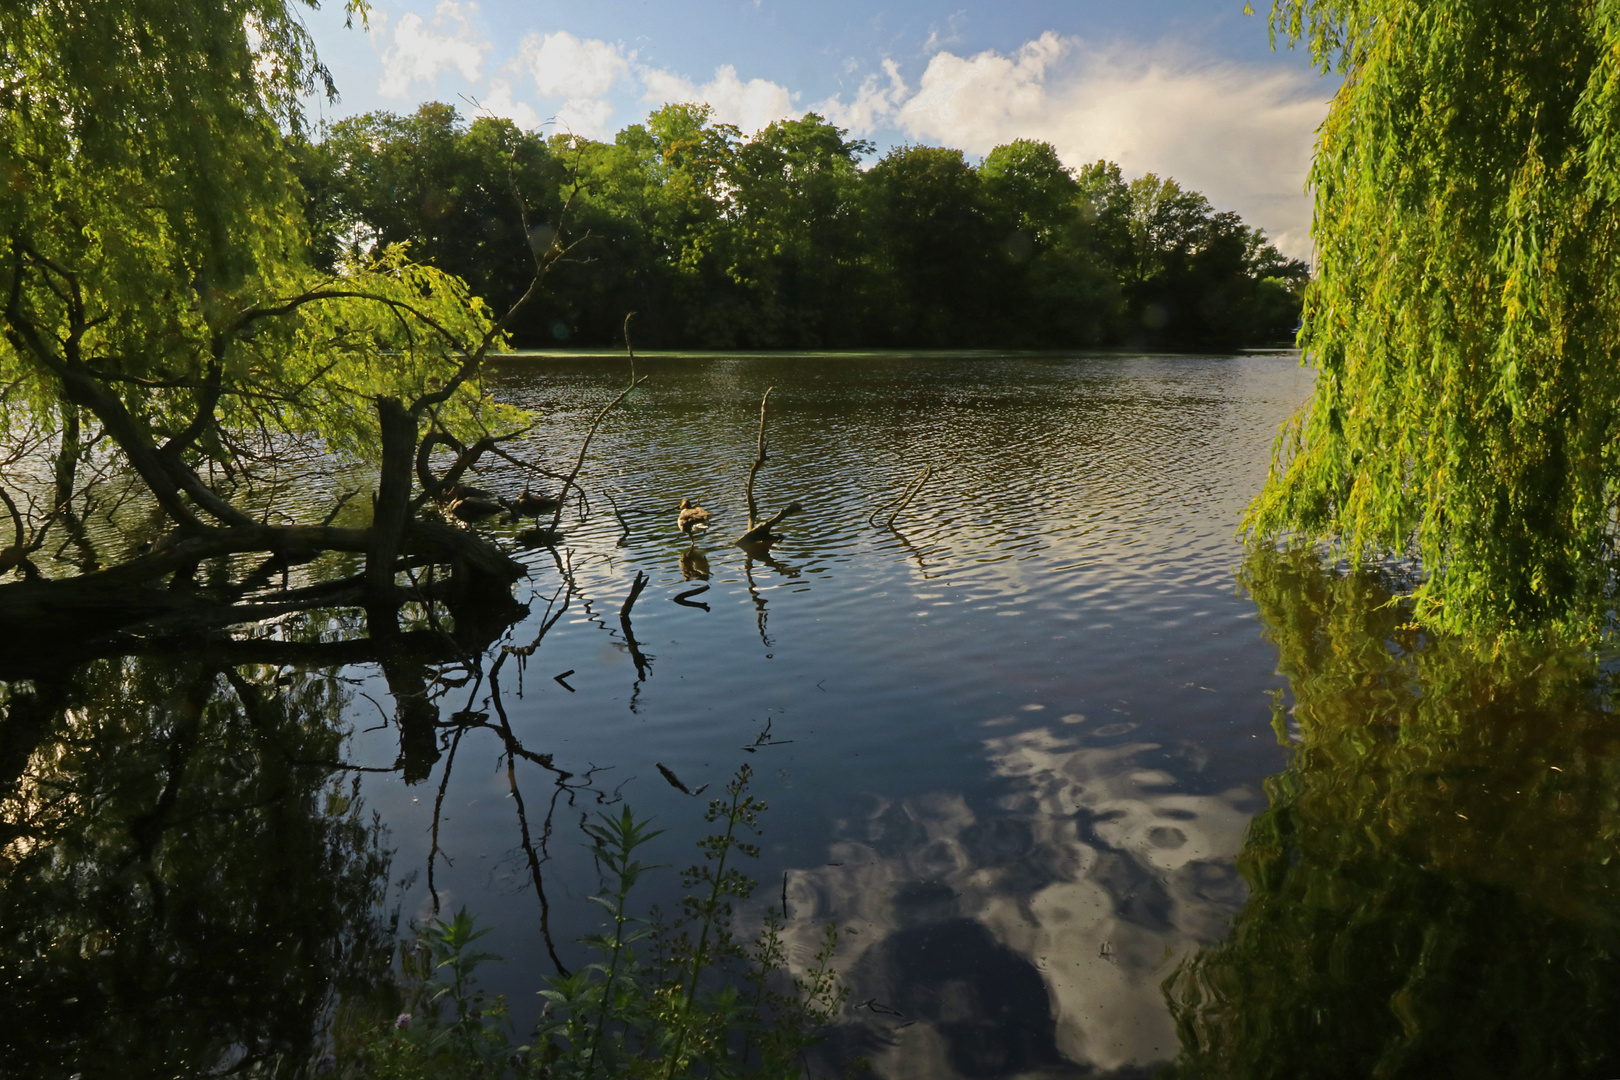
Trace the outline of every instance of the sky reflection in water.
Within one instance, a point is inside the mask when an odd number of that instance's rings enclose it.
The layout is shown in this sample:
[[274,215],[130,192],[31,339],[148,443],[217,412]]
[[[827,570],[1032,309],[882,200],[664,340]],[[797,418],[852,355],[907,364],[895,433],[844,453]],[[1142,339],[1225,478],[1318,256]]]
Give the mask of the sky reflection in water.
[[[665,857],[679,864],[699,830],[699,808],[659,778],[660,762],[692,786],[718,782],[747,759],[770,806],[759,878],[779,882],[784,871],[803,953],[826,918],[857,929],[842,959],[856,995],[906,1014],[859,1009],[834,1044],[866,1053],[886,1076],[983,1076],[1085,1063],[1110,1070],[1172,1059],[1176,1034],[1158,985],[1196,944],[1217,940],[1245,894],[1232,866],[1247,820],[1263,806],[1260,782],[1286,760],[1268,726],[1275,659],[1235,581],[1237,516],[1260,482],[1274,429],[1310,387],[1294,356],[1243,357],[641,359],[653,380],[603,426],[586,467],[594,517],[565,525],[582,594],[527,663],[520,701],[508,666],[504,705],[519,738],[573,772],[607,765],[591,782],[670,828]],[[498,744],[467,739],[446,797],[435,882],[445,906],[466,902],[502,928],[497,948],[510,956],[544,956],[502,769],[490,770]],[[546,410],[546,460],[561,463],[597,405],[627,376],[623,360],[574,361],[516,360],[503,369],[499,392]],[[727,543],[744,525],[743,485],[757,433],[759,395],[772,384],[769,461],[758,479],[761,509],[805,503],[767,559],[751,557]],[[585,928],[575,903],[594,879],[560,814],[545,870],[554,934],[562,944]],[[421,865],[434,787],[366,786],[401,845],[400,866]],[[868,520],[928,463],[941,470],[888,533]],[[633,631],[647,664],[639,680],[616,614],[638,569],[653,579],[633,611]],[[708,506],[717,522],[693,550],[673,526],[681,497]],[[382,730],[359,740],[353,754],[378,764],[393,759],[392,735]],[[497,972],[498,986],[521,1002],[533,990],[534,970]],[[557,579],[550,553],[532,553],[542,596]],[[706,582],[708,612],[671,602]],[[548,799],[550,779],[534,769],[526,802]],[[769,721],[772,745],[745,753]]]
[[[577,964],[596,874],[575,826],[588,811],[621,798],[668,830],[656,858],[680,866],[695,857],[703,807],[660,777],[718,786],[745,760],[767,802],[757,908],[787,895],[796,957],[807,957],[828,918],[853,930],[839,959],[856,1003],[825,1054],[864,1053],[885,1078],[1114,1075],[1285,1077],[1607,1076],[1619,1061],[1620,744],[1606,671],[1586,654],[1481,653],[1414,635],[1374,581],[1334,576],[1300,556],[1243,557],[1231,534],[1262,473],[1275,427],[1309,389],[1292,356],[643,360],[655,378],[604,425],[584,475],[595,514],[565,521],[565,552],[534,549],[531,612],[505,639],[521,647],[557,618],[532,655],[502,659],[497,699],[486,677],[443,692],[437,712],[474,724],[442,740],[421,784],[382,771],[331,787],[329,756],[387,770],[402,748],[380,670],[295,671],[271,683],[227,674],[278,654],[279,642],[91,665],[68,683],[6,687],[7,730],[43,737],[5,802],[10,860],[0,881],[0,985],[35,1018],[2,1046],[6,1059],[82,1069],[112,1046],[143,1046],[151,1063],[212,1062],[226,1046],[290,1048],[321,1014],[324,979],[354,988],[377,976],[387,922],[357,915],[384,884],[407,916],[469,905],[509,963],[483,970],[525,1024],[549,961],[518,802],[546,891],[551,937],[564,961]],[[515,360],[501,372],[501,392],[547,410],[542,453],[555,465],[624,376],[622,361]],[[733,548],[763,389],[772,384],[771,459],[760,475],[761,505],[806,504],[767,558]],[[888,533],[868,520],[929,462],[942,471]],[[692,546],[674,527],[683,496],[715,511],[713,534]],[[580,594],[548,610],[558,558],[573,567]],[[634,653],[618,612],[638,570],[652,579],[633,610]],[[365,824],[374,810],[396,850],[388,871]],[[670,905],[676,875],[666,870],[642,898]],[[340,716],[354,730],[341,749],[327,732]],[[237,1016],[229,999],[276,1004]],[[486,483],[515,491],[522,479],[497,472]]]

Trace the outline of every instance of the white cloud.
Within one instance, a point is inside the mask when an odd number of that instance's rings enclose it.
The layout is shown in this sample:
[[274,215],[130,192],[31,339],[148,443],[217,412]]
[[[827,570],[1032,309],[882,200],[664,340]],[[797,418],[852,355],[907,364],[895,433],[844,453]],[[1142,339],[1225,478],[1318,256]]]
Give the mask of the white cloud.
[[554,120],[559,127],[575,135],[597,140],[610,141],[616,130],[612,122],[616,107],[608,100],[579,98],[566,100],[555,113]]
[[[414,11],[401,16],[393,31],[393,45],[382,54],[383,77],[378,88],[382,96],[408,98],[414,83],[434,83],[441,71],[456,69],[466,81],[475,82],[481,78],[483,57],[492,45],[478,36],[472,24],[478,7],[474,2],[458,3],[454,0],[439,0],[431,25]],[[385,29],[379,26],[379,37]]]
[[511,84],[505,79],[492,79],[488,93],[478,99],[478,104],[483,112],[499,117],[510,119],[523,129],[534,130],[542,126],[542,118],[530,104],[514,98]]
[[846,106],[838,97],[817,104],[813,110],[822,114],[833,124],[847,129],[858,137],[870,136],[879,128],[889,125],[909,91],[899,72],[898,64],[891,59],[885,59],[882,63],[888,85],[881,85],[877,74],[869,75],[857,91],[853,102]]
[[577,100],[603,98],[619,77],[628,73],[629,60],[618,47],[602,40],[578,38],[564,30],[542,35],[533,33],[522,40],[517,62],[533,76],[537,92],[543,97]]
[[724,65],[716,69],[714,79],[700,86],[666,70],[643,68],[640,72],[645,88],[643,101],[655,105],[685,102],[701,102],[711,106],[715,120],[736,125],[744,134],[751,134],[775,121],[795,115],[794,96],[783,85],[757,78],[742,82],[733,65]]
[[888,126],[916,139],[960,147],[978,155],[1019,136],[1050,141],[1071,167],[1107,157],[1130,175],[1157,172],[1205,194],[1218,208],[1237,210],[1247,222],[1264,227],[1278,247],[1294,256],[1308,256],[1311,207],[1304,189],[1316,128],[1326,115],[1329,92],[1314,76],[1227,64],[1198,63],[1163,51],[1093,50],[1077,39],[1046,33],[1007,56],[990,50],[965,58],[943,50],[932,57],[914,94],[908,95],[892,67],[887,89],[871,76],[848,106],[836,98],[820,106],[832,119],[862,135]]
[[1049,101],[1045,85],[1047,70],[1056,64],[1070,47],[1054,33],[1047,32],[1009,57],[988,50],[967,60],[944,50],[934,55],[920,80],[918,92],[900,107],[896,118],[900,127],[920,137],[939,137],[948,131],[951,144],[980,153],[1005,140],[1001,134],[1013,130],[1027,135],[1029,126],[1042,120]]

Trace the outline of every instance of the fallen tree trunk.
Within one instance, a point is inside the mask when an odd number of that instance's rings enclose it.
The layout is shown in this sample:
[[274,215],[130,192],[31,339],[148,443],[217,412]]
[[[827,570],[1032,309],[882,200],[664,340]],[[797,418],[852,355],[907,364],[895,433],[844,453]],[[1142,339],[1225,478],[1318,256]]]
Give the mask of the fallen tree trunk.
[[[237,554],[264,553],[289,562],[303,562],[324,551],[371,553],[377,550],[375,529],[256,525],[167,538],[147,553],[114,567],[60,580],[32,579],[0,585],[0,641],[6,642],[2,667],[24,669],[55,654],[85,658],[128,650],[132,635],[185,633],[258,622],[294,611],[378,603],[370,572],[302,588],[252,596],[239,583],[220,588],[174,587],[163,579],[188,576],[200,561]],[[378,611],[393,611],[407,599],[445,601],[456,624],[504,619],[515,605],[510,586],[527,572],[524,565],[470,532],[444,523],[413,519],[406,522],[393,561],[386,569],[392,594]],[[401,569],[427,564],[449,565],[451,574],[431,589],[407,590],[392,587],[393,576]]]

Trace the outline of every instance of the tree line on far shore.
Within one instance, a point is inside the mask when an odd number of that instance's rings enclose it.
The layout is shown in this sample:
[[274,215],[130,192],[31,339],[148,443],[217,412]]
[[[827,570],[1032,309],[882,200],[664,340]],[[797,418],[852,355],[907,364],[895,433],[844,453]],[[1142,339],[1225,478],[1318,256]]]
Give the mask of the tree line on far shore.
[[506,119],[465,119],[450,104],[428,103],[409,116],[378,111],[343,120],[294,146],[319,265],[332,266],[341,253],[408,241],[412,257],[460,276],[498,312],[514,303],[533,276],[532,252],[559,239],[572,248],[511,332],[519,347],[616,344],[627,312],[636,311],[635,340],[649,347],[726,348],[1132,347],[1197,349],[1292,343],[1307,265],[1282,255],[1261,232],[1172,180],[1149,175],[1129,181],[1107,160],[1070,170],[1049,143],[1021,139],[995,148],[975,165],[959,149],[898,146],[864,169],[872,146],[812,113],[745,136],[698,104],[669,104],[605,142],[525,131]]

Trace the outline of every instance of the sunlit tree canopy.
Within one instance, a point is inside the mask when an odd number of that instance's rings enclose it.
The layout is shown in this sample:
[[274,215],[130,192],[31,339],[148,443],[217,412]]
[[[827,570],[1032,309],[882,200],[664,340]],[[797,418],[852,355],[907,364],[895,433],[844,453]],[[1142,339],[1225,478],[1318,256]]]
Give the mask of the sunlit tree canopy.
[[1270,17],[1275,35],[1308,46],[1319,65],[1344,77],[1320,136],[1313,172],[1317,280],[1308,294],[1301,343],[1318,374],[1314,396],[1281,437],[1269,484],[1250,512],[1249,525],[1262,538],[1290,532],[1335,540],[1353,560],[1415,556],[1423,568],[1418,611],[1436,625],[1459,629],[1601,624],[1612,602],[1620,391],[1620,267],[1616,251],[1620,184],[1620,8],[1592,0],[1277,0]]
[[[274,0],[123,0],[83,4],[48,1],[0,6],[0,347],[0,450],[7,465],[48,459],[55,475],[52,491],[13,472],[0,487],[15,541],[0,551],[0,568],[34,572],[30,557],[53,529],[84,540],[77,523],[97,505],[97,477],[135,476],[162,514],[163,546],[187,542],[202,555],[265,550],[285,560],[327,548],[368,552],[373,596],[390,595],[398,546],[433,524],[415,522],[410,487],[419,436],[453,447],[520,426],[515,412],[497,405],[478,387],[482,358],[504,346],[504,326],[460,278],[414,261],[403,245],[383,245],[348,258],[312,249],[305,191],[296,177],[299,147],[307,146],[299,103],[306,94],[333,91],[301,19],[301,6]],[[380,528],[338,531],[291,520],[289,533],[243,507],[261,499],[267,476],[285,479],[294,448],[378,462]],[[126,583],[196,564],[171,553],[123,576]],[[547,242],[530,244],[531,283],[557,251]],[[509,183],[509,216],[523,220],[522,195]],[[472,549],[451,534],[440,542]],[[91,551],[85,569],[105,563]]]

